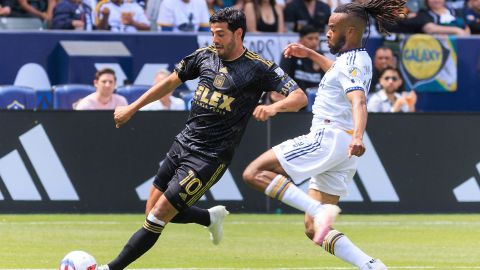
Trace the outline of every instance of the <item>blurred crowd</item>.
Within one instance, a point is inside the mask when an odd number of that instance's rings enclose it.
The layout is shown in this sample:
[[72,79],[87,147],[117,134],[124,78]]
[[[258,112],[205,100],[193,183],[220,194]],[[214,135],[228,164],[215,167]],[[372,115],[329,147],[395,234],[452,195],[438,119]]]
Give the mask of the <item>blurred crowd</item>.
[[[41,20],[45,29],[57,29],[87,31],[99,30],[117,32],[157,31],[168,32],[194,32],[209,31],[209,16],[219,9],[229,7],[243,10],[247,19],[247,32],[262,33],[268,32],[283,33],[295,32],[299,34],[298,42],[309,48],[320,51],[320,37],[326,33],[329,16],[337,6],[352,1],[346,0],[0,0],[0,22],[4,18],[24,18]],[[394,34],[384,39],[394,41],[399,34],[425,33],[430,34],[444,34],[465,36],[480,33],[480,0],[407,0],[406,8],[401,15],[402,19],[397,25],[387,25],[386,30]],[[373,112],[414,112],[417,98],[413,89],[405,89],[397,61],[398,49],[390,47],[381,47],[376,50],[373,60],[373,77],[368,98],[368,109]],[[314,100],[317,87],[324,74],[310,59],[282,58],[278,64],[306,91],[310,98]],[[77,109],[113,109],[116,105],[127,103],[122,97],[111,98],[115,88],[115,74],[109,71],[105,74],[97,74],[95,81],[97,92],[78,105]],[[152,105],[150,109],[188,108],[189,98],[169,96]],[[261,103],[271,103],[279,100],[284,97],[273,93],[262,97]],[[367,34],[371,36],[380,35],[375,22],[371,20],[371,27]],[[96,106],[106,100],[115,102],[106,107]],[[160,71],[155,82],[166,76],[168,71]]]
[[[330,14],[339,5],[351,2],[350,0],[0,0],[0,17],[25,18],[36,18],[42,21],[45,29],[98,30],[105,30],[117,32],[158,31],[192,32],[201,31],[209,31],[208,23],[210,14],[221,8],[232,7],[242,10],[246,13],[248,32],[275,32],[279,33],[298,32],[306,25],[314,26],[319,33],[324,33]],[[398,24],[389,26],[387,30],[394,33],[417,33],[440,34],[467,35],[480,33],[480,0],[407,0],[407,6],[403,15],[405,19]],[[372,34],[379,33],[373,30]]]

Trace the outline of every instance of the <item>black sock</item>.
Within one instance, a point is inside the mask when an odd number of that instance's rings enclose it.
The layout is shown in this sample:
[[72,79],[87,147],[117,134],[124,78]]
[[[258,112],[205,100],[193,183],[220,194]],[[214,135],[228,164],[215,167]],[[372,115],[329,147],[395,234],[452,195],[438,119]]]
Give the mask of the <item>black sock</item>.
[[108,264],[110,270],[122,270],[145,253],[155,244],[159,237],[164,227],[158,224],[146,220],[142,228],[135,233],[134,233],[118,256],[113,261]]
[[178,213],[171,221],[173,223],[196,223],[205,226],[209,226],[210,224],[210,215],[208,211],[208,210],[194,206],[192,206]]

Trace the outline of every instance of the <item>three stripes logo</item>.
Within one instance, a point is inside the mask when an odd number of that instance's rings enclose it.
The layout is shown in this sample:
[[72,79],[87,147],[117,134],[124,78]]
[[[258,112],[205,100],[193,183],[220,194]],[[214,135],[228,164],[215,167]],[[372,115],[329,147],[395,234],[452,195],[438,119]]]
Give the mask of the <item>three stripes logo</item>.
[[[20,136],[19,139],[24,150],[33,167],[35,172],[49,199],[53,201],[78,201],[79,197],[59,158],[42,125],[38,125]],[[10,197],[15,201],[41,201],[42,197],[18,150],[14,150],[0,158],[0,180],[4,183]],[[0,191],[0,201],[5,200],[5,196]]]
[[[469,178],[469,179],[453,189],[453,192],[458,202],[480,202],[480,188],[479,184],[474,176],[473,176]],[[479,175],[480,175],[480,162],[476,164],[476,168]]]
[[[359,160],[359,164],[357,172],[366,191],[369,197],[372,202],[399,202],[400,200],[386,171],[368,135],[365,132],[364,143],[368,150]],[[239,190],[233,177],[228,169],[223,176],[210,190],[212,197],[216,200],[239,201],[243,200],[243,197]],[[363,202],[364,199],[356,183],[352,181],[348,188],[349,195],[343,198],[342,201]],[[140,200],[147,200],[150,188],[154,179],[153,177],[148,180],[135,189]],[[308,188],[308,181],[299,187],[306,191]],[[206,200],[205,195],[200,200]]]

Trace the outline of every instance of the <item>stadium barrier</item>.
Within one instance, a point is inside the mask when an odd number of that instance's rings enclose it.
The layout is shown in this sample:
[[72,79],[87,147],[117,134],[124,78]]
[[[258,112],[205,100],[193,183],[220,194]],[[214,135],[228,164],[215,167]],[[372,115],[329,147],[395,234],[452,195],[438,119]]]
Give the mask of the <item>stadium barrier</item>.
[[[173,69],[176,63],[199,47],[209,44],[211,38],[209,34],[139,33],[84,32],[54,31],[20,32],[0,32],[0,40],[9,40],[0,44],[4,64],[0,76],[0,85],[30,86],[37,90],[37,109],[53,109],[52,93],[47,86],[63,84],[91,84],[97,68],[108,66],[116,70],[119,86],[128,83],[139,85],[151,85],[155,72],[162,68]],[[480,93],[478,89],[480,74],[480,36],[471,37],[452,37],[446,42],[456,49],[455,54],[445,52],[445,48],[439,45],[436,51],[428,47],[432,40],[410,42],[414,52],[408,54],[409,62],[405,70],[419,69],[417,76],[424,78],[446,63],[446,55],[455,60],[457,79],[453,81],[441,82],[431,82],[444,87],[457,85],[458,90],[451,92],[418,92],[417,111],[480,111]],[[298,39],[295,34],[248,34],[244,43],[246,47],[258,53],[263,57],[277,63],[285,45]],[[370,38],[367,43],[367,49],[371,56],[377,47],[381,46],[383,41],[379,38]],[[434,59],[430,63],[417,62],[420,58],[438,54],[443,55]],[[195,89],[195,82],[187,82],[184,88]],[[437,73],[447,74],[456,73],[452,70],[446,68]],[[324,52],[328,51],[324,41],[321,48]],[[31,44],[35,44],[35,48],[31,49]],[[417,81],[409,79],[413,84]]]
[[[140,112],[124,127],[118,130],[114,126],[111,112],[75,111],[0,111],[0,213],[142,213],[152,178],[175,136],[184,126],[187,112]],[[474,123],[480,123],[480,113],[465,114],[370,114],[367,133],[364,140],[367,150],[365,155],[360,161],[358,172],[349,188],[350,195],[342,200],[341,205],[345,213],[423,213],[480,212],[480,140],[480,129]],[[289,207],[268,199],[242,182],[241,175],[247,164],[266,149],[286,139],[308,132],[312,113],[300,112],[279,115],[266,123],[251,121],[229,169],[223,178],[199,201],[198,205],[208,207],[218,204],[224,204],[233,212],[249,212],[264,213],[295,212]],[[307,183],[300,186],[306,190]]]

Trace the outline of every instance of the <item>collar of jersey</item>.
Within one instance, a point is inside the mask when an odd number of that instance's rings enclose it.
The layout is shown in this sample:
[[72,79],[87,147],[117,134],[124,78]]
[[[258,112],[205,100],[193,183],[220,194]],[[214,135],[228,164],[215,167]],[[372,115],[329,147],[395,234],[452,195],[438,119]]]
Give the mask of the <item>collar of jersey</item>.
[[340,56],[343,54],[350,52],[365,51],[366,51],[366,48],[364,47],[360,48],[351,49],[340,53],[337,55]]
[[228,62],[232,62],[237,60],[243,56],[245,55],[248,50],[248,49],[244,47],[244,50],[242,54],[236,58],[231,60],[223,60],[222,58],[222,61]]

